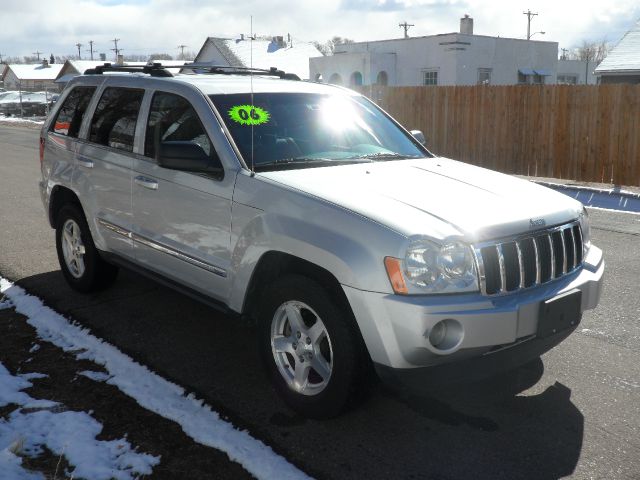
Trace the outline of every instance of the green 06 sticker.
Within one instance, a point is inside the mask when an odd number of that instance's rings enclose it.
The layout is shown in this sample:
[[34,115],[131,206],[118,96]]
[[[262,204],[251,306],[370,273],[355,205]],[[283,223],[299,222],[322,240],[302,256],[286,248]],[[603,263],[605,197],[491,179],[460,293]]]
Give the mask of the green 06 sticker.
[[270,113],[263,109],[255,106],[246,104],[247,105],[240,105],[232,107],[228,112],[230,118],[234,121],[243,125],[259,125],[267,123],[270,118]]

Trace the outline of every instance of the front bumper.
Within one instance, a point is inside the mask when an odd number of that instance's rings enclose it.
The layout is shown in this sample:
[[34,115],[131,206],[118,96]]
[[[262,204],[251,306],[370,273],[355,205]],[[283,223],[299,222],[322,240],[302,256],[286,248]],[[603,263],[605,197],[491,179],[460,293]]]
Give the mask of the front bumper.
[[[518,357],[518,351],[527,352],[518,363],[543,353],[564,339],[575,328],[582,312],[596,307],[599,301],[603,283],[604,263],[601,250],[592,246],[581,269],[556,281],[514,294],[495,297],[487,297],[480,294],[470,294],[427,296],[406,296],[369,292],[343,286],[372,359],[379,372],[400,369],[404,371],[460,362],[465,359],[494,356],[509,349],[511,357]],[[540,309],[545,301],[575,290],[580,290],[580,311],[572,325],[558,333],[542,339],[537,336]],[[434,326],[444,320],[458,328],[456,340],[444,349],[434,347],[428,338]]]

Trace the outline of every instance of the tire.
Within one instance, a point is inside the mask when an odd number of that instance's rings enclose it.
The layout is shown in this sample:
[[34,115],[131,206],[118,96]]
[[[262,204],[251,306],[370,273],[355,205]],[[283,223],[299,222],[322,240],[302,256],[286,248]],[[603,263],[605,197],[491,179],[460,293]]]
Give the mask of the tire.
[[95,246],[85,217],[80,207],[74,204],[69,204],[62,207],[56,219],[56,246],[59,263],[63,274],[67,282],[74,290],[84,293],[99,291],[111,285],[117,277],[118,268],[104,261]]
[[289,275],[278,280],[266,289],[262,297],[258,329],[260,351],[269,375],[277,391],[288,405],[303,416],[320,419],[330,418],[338,415],[364,397],[371,378],[371,364],[364,344],[350,313],[343,307],[319,284],[303,276]]

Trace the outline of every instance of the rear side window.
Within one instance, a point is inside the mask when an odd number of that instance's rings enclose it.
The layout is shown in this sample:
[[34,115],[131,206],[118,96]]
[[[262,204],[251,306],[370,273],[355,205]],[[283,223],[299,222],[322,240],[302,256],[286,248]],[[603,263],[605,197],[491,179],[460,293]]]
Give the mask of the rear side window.
[[77,138],[82,122],[85,113],[92,96],[96,89],[95,87],[75,87],[66,98],[58,113],[53,125],[52,130],[58,134],[70,137]]
[[91,122],[90,141],[107,146],[130,152],[133,148],[136,124],[144,92],[142,89],[134,89],[110,87],[105,89],[99,102]]
[[145,156],[155,158],[157,147],[163,141],[191,141],[201,146],[208,156],[212,153],[212,145],[197,114],[191,104],[181,96],[163,92],[158,92],[153,96],[145,137]]

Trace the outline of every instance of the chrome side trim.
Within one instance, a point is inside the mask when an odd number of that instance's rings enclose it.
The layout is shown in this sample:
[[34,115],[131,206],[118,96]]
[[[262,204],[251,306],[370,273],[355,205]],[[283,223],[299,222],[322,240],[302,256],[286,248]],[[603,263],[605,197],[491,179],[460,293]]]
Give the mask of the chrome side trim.
[[132,238],[132,233],[129,231],[107,221],[100,218],[96,219],[100,225],[109,230],[117,234],[130,239]]
[[203,269],[221,277],[227,278],[227,271],[219,267],[202,261],[163,244],[154,241],[146,237],[139,235],[113,224],[102,219],[98,219],[99,223],[106,228],[118,234],[131,239],[136,243],[146,246],[155,250],[166,254],[190,264]]

